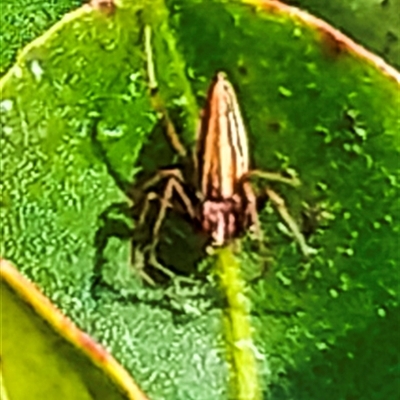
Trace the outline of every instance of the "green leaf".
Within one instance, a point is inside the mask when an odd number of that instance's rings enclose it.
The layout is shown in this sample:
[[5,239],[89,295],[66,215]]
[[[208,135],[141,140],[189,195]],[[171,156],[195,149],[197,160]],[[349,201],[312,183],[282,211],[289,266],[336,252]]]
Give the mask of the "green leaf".
[[66,318],[28,281],[4,260],[0,260],[1,286],[1,336],[2,340],[1,355],[1,381],[0,392],[2,399],[46,399],[61,398],[66,400],[106,398],[112,400],[147,400],[130,377],[107,352],[89,338],[85,333],[80,331]]

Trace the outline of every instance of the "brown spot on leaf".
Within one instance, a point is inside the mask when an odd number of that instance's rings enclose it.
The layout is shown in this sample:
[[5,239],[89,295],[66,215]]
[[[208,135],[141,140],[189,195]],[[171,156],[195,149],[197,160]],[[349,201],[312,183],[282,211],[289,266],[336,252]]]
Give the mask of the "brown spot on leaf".
[[90,5],[92,8],[97,9],[104,13],[104,14],[109,15],[113,14],[115,11],[115,3],[111,0],[91,0]]
[[276,120],[272,120],[267,123],[267,125],[268,129],[273,132],[275,132],[277,133],[281,131],[282,126],[280,122]]
[[320,34],[321,42],[324,53],[330,58],[334,58],[335,59],[342,55],[347,49],[346,45],[337,34],[336,36],[334,32],[325,30],[320,28],[319,30]]

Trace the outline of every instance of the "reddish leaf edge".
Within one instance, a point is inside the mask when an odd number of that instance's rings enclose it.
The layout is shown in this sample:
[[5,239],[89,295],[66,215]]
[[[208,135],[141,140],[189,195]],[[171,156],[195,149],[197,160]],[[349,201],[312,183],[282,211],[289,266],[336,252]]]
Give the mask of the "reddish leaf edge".
[[393,80],[400,85],[400,72],[386,62],[380,57],[358,44],[346,35],[323,20],[312,15],[307,12],[296,7],[290,6],[279,1],[275,0],[241,0],[240,2],[258,7],[267,12],[272,13],[281,13],[296,19],[301,23],[309,26],[317,30],[320,35],[321,45],[325,47],[329,52],[332,55],[346,52],[355,56],[361,58],[378,69],[386,76]]
[[52,328],[66,340],[82,351],[97,367],[106,372],[114,383],[119,387],[129,400],[149,400],[139,388],[130,375],[102,346],[92,339],[89,335],[82,331],[68,318],[60,312],[52,302],[30,281],[21,274],[9,261],[0,258],[0,279],[4,281],[22,300],[29,304],[40,317],[49,323]]

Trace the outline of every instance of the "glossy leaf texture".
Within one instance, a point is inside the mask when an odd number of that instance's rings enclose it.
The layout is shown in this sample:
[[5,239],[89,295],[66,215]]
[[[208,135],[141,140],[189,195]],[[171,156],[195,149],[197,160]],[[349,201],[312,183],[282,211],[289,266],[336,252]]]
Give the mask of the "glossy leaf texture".
[[[152,27],[152,49],[160,96],[186,145],[194,142],[197,115],[203,105],[208,85],[215,71],[226,71],[235,88],[248,130],[253,168],[275,171],[296,171],[303,184],[299,189],[270,184],[281,195],[317,254],[305,261],[276,215],[267,204],[260,213],[267,254],[260,253],[250,237],[244,238],[238,259],[246,277],[264,398],[319,399],[322,392],[326,398],[392,398],[396,390],[396,334],[399,295],[396,274],[398,230],[399,74],[323,23],[276,2],[172,1],[124,1],[110,14],[86,6],[68,16],[22,52],[18,62],[1,81],[3,220],[2,254],[19,266],[22,272],[37,283],[54,302],[84,330],[105,345],[132,374],[151,399],[224,399],[228,397],[228,366],[222,317],[224,302],[210,273],[196,274],[197,269],[213,263],[199,249],[199,236],[189,224],[173,212],[165,223],[159,250],[160,259],[180,275],[194,274],[194,282],[185,285],[164,282],[154,289],[143,286],[129,267],[130,238],[135,224],[129,217],[129,187],[139,174],[150,173],[177,160],[167,142],[158,116],[148,92],[144,25]],[[90,289],[92,277],[101,270],[106,284],[94,293]]]

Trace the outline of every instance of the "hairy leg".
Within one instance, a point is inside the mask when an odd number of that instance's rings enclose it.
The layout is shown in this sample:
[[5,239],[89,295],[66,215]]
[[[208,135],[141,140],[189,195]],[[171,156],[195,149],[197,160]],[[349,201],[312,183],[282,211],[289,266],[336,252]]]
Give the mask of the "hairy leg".
[[286,207],[284,199],[271,189],[267,187],[266,192],[269,198],[276,208],[281,217],[285,222],[289,228],[293,235],[293,236],[298,243],[300,248],[302,252],[305,256],[309,256],[312,254],[316,253],[316,250],[312,248],[307,245],[305,239],[300,230],[297,224],[293,218],[290,214]]
[[[286,224],[289,228],[298,244],[302,252],[305,256],[309,256],[317,251],[307,245],[305,239],[293,217],[290,214],[286,207],[284,199],[273,190],[267,187],[265,191],[271,201]],[[283,183],[295,187],[299,186],[301,183],[297,177],[288,178],[281,175],[282,174],[267,171],[253,170],[248,172],[244,178],[246,180],[253,176],[271,181]]]
[[288,178],[278,173],[266,171],[258,170],[254,170],[250,171],[246,174],[245,179],[251,178],[252,176],[264,179],[270,181],[283,183],[295,187],[300,186],[301,182],[300,181],[297,177],[294,177]]
[[149,88],[151,93],[152,105],[156,111],[162,114],[167,138],[174,149],[181,157],[187,157],[187,150],[180,140],[179,136],[176,131],[175,127],[170,117],[162,99],[158,92],[158,83],[157,83],[151,43],[151,26],[146,25],[144,30],[145,38],[145,49],[147,65],[147,71],[149,84]]
[[250,182],[244,181],[242,187],[248,203],[247,207],[245,211],[246,215],[246,218],[249,218],[250,222],[254,227],[256,235],[260,243],[261,249],[263,245],[263,236],[259,221],[257,209],[257,199],[255,194],[251,186]]
[[[139,218],[138,227],[142,226],[145,222],[150,206],[150,202],[156,199],[160,201],[160,208],[152,230],[152,236],[151,241],[145,248],[145,252],[149,254],[148,260],[149,264],[161,271],[169,277],[173,277],[174,275],[171,271],[166,268],[157,260],[156,253],[156,248],[158,244],[160,230],[168,209],[173,207],[172,199],[176,193],[183,203],[186,211],[193,220],[196,216],[195,210],[190,199],[185,192],[181,178],[181,174],[179,170],[163,170],[143,185],[146,190],[163,179],[168,179],[163,194],[161,196],[154,192],[147,193],[142,211]],[[133,255],[137,257],[137,249],[134,249],[134,254]],[[148,282],[152,278],[146,277]],[[143,271],[140,273],[143,275]]]

